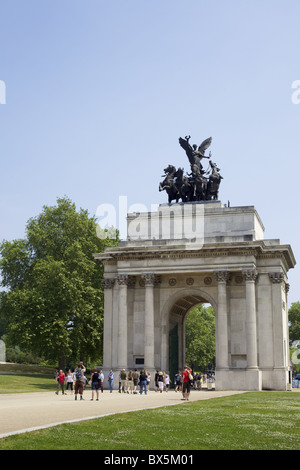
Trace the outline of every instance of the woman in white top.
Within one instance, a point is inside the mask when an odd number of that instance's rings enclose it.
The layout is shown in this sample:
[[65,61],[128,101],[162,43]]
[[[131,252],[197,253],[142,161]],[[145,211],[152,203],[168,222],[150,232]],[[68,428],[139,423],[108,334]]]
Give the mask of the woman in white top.
[[67,391],[70,387],[70,389],[73,394],[73,384],[74,380],[73,377],[73,373],[69,369],[66,379],[67,386],[66,389]]
[[170,381],[169,375],[165,372],[164,375],[164,381],[166,388],[166,392],[168,392]]

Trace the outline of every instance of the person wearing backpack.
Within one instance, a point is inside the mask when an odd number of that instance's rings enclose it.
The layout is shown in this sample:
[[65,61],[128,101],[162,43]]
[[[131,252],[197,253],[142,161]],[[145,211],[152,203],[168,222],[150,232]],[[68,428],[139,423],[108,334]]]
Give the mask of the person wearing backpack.
[[80,399],[83,400],[84,380],[84,375],[86,370],[83,364],[83,362],[79,362],[77,367],[74,372],[75,374],[76,381],[75,382],[75,400],[77,400],[77,395],[79,392],[80,396]]

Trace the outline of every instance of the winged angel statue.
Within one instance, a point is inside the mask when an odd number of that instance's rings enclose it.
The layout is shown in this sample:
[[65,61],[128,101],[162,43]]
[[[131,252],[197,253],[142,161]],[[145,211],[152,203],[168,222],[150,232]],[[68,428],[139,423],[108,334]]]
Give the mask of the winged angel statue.
[[[186,136],[183,140],[180,136],[179,141],[180,146],[184,149],[188,158],[192,172],[184,176],[184,171],[181,167],[176,170],[175,166],[169,165],[165,170],[164,180],[159,187],[159,191],[166,190],[168,197],[168,202],[171,203],[174,199],[177,203],[180,199],[184,202],[218,199],[218,195],[219,187],[222,177],[219,172],[220,170],[215,163],[211,162],[211,153],[205,157],[205,152],[210,146],[212,141],[212,137],[205,139],[199,147],[195,144],[191,145],[189,142],[191,136]],[[210,171],[204,171],[201,161],[205,158],[209,159],[210,167]],[[209,177],[203,176],[209,174]]]

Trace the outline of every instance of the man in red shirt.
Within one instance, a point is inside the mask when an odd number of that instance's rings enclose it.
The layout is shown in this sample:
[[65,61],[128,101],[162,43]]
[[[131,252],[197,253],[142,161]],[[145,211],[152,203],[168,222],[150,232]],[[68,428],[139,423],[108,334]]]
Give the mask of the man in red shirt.
[[65,375],[63,371],[64,370],[60,370],[56,380],[57,380],[58,386],[56,394],[58,394],[59,390],[60,388],[62,392],[63,395],[64,393],[64,387],[65,379]]
[[189,366],[185,366],[185,369],[182,374],[183,380],[182,388],[183,400],[189,400],[190,390],[191,385],[190,384],[190,380],[189,376],[191,372],[191,370],[187,367]]

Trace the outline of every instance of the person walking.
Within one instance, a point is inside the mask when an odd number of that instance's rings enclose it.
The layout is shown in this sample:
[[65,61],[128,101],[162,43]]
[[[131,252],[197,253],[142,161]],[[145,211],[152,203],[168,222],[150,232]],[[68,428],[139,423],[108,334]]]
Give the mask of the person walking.
[[164,379],[166,390],[167,393],[169,390],[169,388],[171,381],[169,376],[165,371],[164,375]]
[[96,401],[99,401],[99,374],[96,368],[93,368],[92,375],[91,373],[91,378],[92,396],[91,401],[93,401],[95,392],[96,392]]
[[159,377],[159,372],[160,371],[156,370],[154,381],[155,381],[155,391],[159,391],[158,379]]
[[164,376],[162,371],[159,371],[158,376],[158,388],[160,393],[164,392],[163,391],[164,383]]
[[110,372],[109,372],[107,377],[108,377],[109,386],[110,390],[110,392],[111,394],[113,390],[113,386],[114,374],[111,368]]
[[66,379],[66,388],[67,392],[70,388],[71,391],[71,394],[73,394],[73,385],[74,381],[73,378],[73,374],[71,370],[69,369]]
[[137,369],[135,368],[134,372],[133,373],[133,381],[134,389],[133,394],[137,394],[137,390],[139,379],[139,374]]
[[177,392],[181,390],[181,375],[179,370],[177,374],[175,374],[174,382],[175,388],[175,392]]
[[151,374],[146,371],[147,375],[147,388],[148,392],[150,391],[151,375]]
[[127,389],[127,374],[124,368],[120,373],[121,383],[121,389],[123,393],[126,393]]
[[58,375],[57,376],[57,391],[55,392],[58,396],[59,392],[59,390],[61,390],[63,395],[65,394],[64,390],[65,378],[66,380],[63,370],[60,370]]
[[133,374],[131,370],[128,373],[128,385],[127,392],[129,395],[129,390],[132,395],[133,391]]
[[84,380],[84,375],[86,371],[85,367],[83,364],[83,362],[79,362],[77,368],[75,368],[75,375],[76,379],[75,384],[75,400],[77,400],[77,396],[79,392],[80,398],[80,400],[83,400]]
[[100,369],[98,378],[99,380],[99,391],[100,389],[102,394],[103,392],[103,387],[104,379],[104,375],[102,369],[101,371]]
[[145,370],[142,370],[140,374],[140,395],[142,395],[144,389],[145,395],[147,395],[147,375]]
[[182,386],[182,393],[183,397],[182,400],[189,400],[192,376],[191,375],[191,370],[187,367],[189,366],[185,366],[185,369],[182,374],[183,383]]

